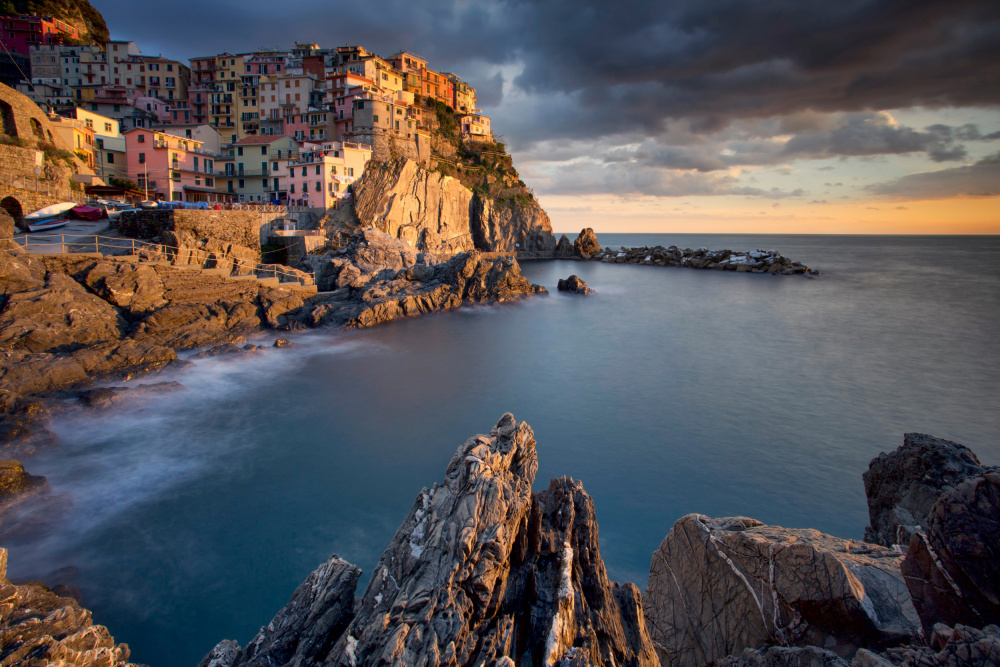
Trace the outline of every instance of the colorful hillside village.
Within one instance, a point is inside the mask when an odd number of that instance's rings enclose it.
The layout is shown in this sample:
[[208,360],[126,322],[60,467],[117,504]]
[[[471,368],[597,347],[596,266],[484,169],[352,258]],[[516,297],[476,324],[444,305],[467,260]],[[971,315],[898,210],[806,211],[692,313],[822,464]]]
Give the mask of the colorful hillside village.
[[32,16],[0,16],[5,55],[0,80],[22,92],[46,112],[63,139],[96,174],[95,185],[133,184],[149,200],[219,203],[266,203],[330,208],[349,198],[349,185],[361,176],[369,159],[403,155],[423,162],[430,159],[432,134],[425,116],[442,105],[455,115],[460,133],[469,140],[492,140],[490,120],[476,108],[476,90],[453,74],[433,70],[425,58],[403,51],[384,58],[357,45],[322,49],[318,44],[295,44],[291,50],[266,50],[192,58],[187,64],[158,55],[145,55],[134,41],[113,40],[94,45],[80,44],[74,28],[56,19]]

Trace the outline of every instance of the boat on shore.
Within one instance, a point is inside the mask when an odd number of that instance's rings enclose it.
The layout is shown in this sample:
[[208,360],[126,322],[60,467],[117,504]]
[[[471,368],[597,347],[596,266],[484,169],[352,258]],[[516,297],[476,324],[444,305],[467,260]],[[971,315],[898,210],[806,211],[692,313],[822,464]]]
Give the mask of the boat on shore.
[[24,228],[31,232],[46,230],[64,226],[67,222],[64,217],[74,208],[79,205],[74,202],[62,202],[39,209],[24,217],[23,224]]
[[41,222],[36,222],[26,223],[28,233],[29,232],[38,232],[51,230],[65,226],[70,221],[65,218],[52,218]]

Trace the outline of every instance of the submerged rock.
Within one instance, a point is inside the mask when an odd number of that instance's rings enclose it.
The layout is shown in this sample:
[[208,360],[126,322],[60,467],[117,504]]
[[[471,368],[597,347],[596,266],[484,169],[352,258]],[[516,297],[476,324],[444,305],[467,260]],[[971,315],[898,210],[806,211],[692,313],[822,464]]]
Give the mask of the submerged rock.
[[927,518],[926,534],[917,533],[912,536],[902,570],[926,633],[930,634],[935,623],[960,624],[981,628],[991,624],[1000,624],[1000,472],[988,472],[966,480],[936,501]]
[[767,526],[744,517],[714,519],[693,513],[678,521],[653,555],[648,586],[643,596],[647,623],[662,663],[685,666],[699,665],[766,644],[824,647],[848,658],[859,648],[893,646],[917,636],[920,624],[898,567],[902,554],[883,547],[844,540],[814,531]]
[[568,279],[558,279],[557,289],[560,291],[564,291],[571,292],[583,295],[587,295],[595,292],[587,284],[587,283],[575,275],[571,275]]
[[925,525],[930,511],[939,498],[970,476],[982,473],[985,469],[973,452],[961,444],[919,433],[907,433],[901,446],[891,453],[883,453],[871,461],[863,477],[869,508],[870,526],[865,529],[865,540],[887,546],[899,544],[907,547],[911,533],[921,531]]

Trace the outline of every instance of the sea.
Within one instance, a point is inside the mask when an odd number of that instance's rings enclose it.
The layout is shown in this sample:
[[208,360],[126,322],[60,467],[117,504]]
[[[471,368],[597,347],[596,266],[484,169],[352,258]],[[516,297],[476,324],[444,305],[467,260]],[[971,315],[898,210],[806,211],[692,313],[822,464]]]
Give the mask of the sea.
[[[9,554],[9,578],[75,586],[94,618],[131,647],[133,661],[159,667],[192,667],[222,638],[246,644],[288,600],[299,582],[335,552],[369,573],[422,488],[441,480],[454,450],[472,434],[487,432],[506,411],[534,428],[539,462],[536,490],[562,475],[580,479],[596,504],[601,550],[611,579],[645,585],[651,556],[676,520],[689,513],[748,517],[787,527],[809,527],[844,538],[861,539],[869,518],[861,475],[873,457],[902,445],[905,432],[927,433],[966,444],[987,464],[1000,464],[1000,237],[657,235],[599,234],[604,247],[656,245],[735,250],[774,249],[821,272],[820,276],[782,276],[561,260],[522,263],[523,273],[551,294],[504,305],[473,307],[354,332],[314,331],[292,336],[295,346],[236,358],[198,359],[184,369],[132,380],[130,385],[176,379],[184,389],[142,396],[106,413],[67,408],[51,425],[60,442],[23,461],[30,472],[48,477],[53,497],[28,504],[14,533],[0,537]],[[589,296],[559,294],[555,283],[575,273],[597,291]]]

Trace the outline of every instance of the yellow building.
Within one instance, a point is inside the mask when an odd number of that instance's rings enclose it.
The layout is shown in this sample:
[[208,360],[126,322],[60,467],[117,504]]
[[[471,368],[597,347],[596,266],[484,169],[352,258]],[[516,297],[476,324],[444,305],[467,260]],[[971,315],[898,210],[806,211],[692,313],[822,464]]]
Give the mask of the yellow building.
[[50,115],[49,119],[53,127],[66,145],[70,147],[91,170],[95,164],[94,151],[94,130],[87,125],[86,121],[75,118],[67,118],[56,115]]

